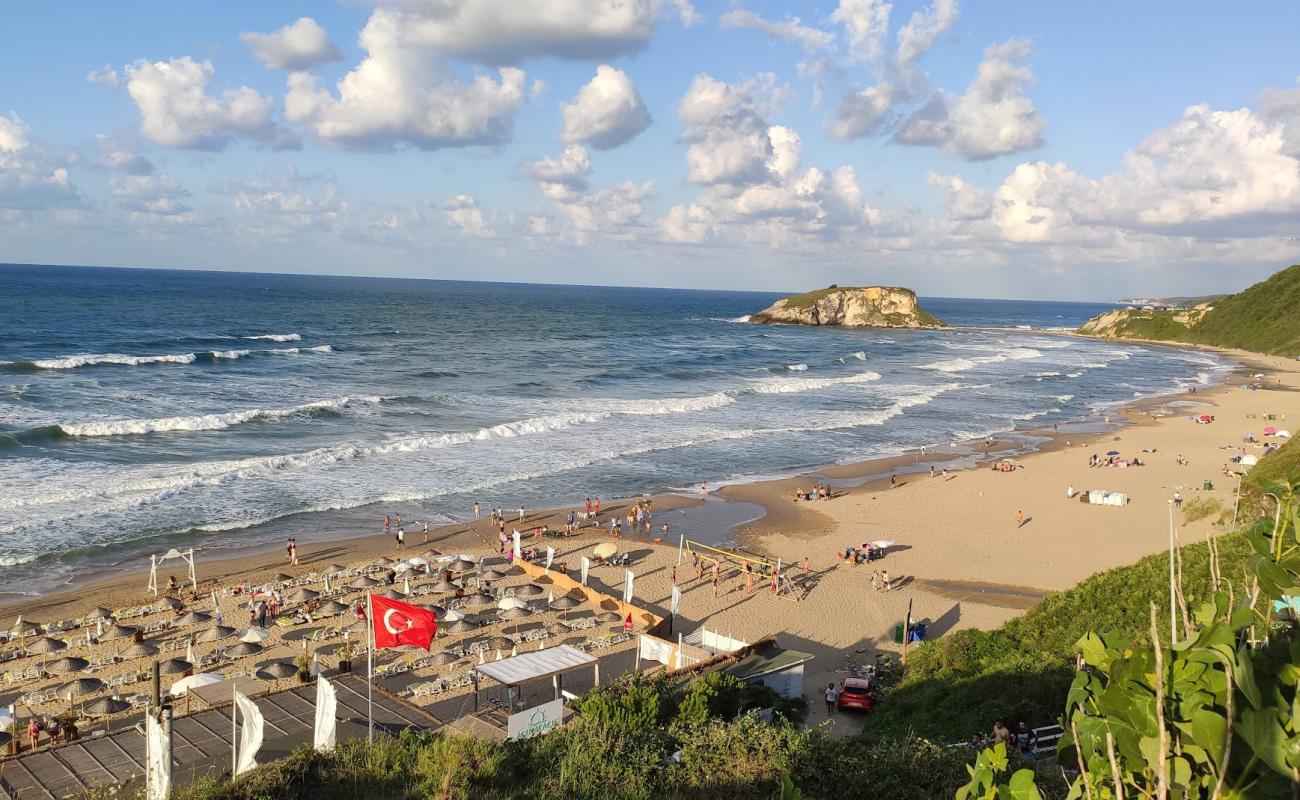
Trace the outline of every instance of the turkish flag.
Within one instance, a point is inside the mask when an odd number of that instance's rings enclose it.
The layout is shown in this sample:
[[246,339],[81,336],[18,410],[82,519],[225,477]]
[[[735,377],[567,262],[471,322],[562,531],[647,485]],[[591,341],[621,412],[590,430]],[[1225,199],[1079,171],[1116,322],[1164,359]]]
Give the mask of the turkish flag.
[[372,621],[374,632],[375,647],[379,649],[410,645],[429,650],[437,628],[434,612],[430,610],[377,595],[370,595],[373,612]]

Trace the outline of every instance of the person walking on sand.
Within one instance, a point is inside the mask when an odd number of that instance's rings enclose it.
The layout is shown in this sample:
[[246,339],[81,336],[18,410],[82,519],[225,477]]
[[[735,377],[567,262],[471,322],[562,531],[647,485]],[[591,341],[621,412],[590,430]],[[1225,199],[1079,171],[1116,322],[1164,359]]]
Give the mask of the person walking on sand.
[[1180,510],[1182,505],[1182,498],[1180,492],[1175,491],[1173,497],[1175,507]]
[[880,592],[880,586],[879,575],[877,571],[873,570],[870,575],[870,581],[873,591]]
[[518,510],[518,521],[522,523],[525,519],[525,509],[521,506]]
[[888,570],[881,570],[881,577],[883,584],[883,590],[887,592],[892,591],[892,581],[887,571]]
[[897,479],[896,475],[891,475],[890,481],[890,485],[891,489],[897,487]]
[[1021,528],[1024,522],[1024,518],[1023,511],[1018,510],[1016,514],[1016,525],[1017,529]]
[[811,570],[811,566],[808,558],[806,556],[801,563],[801,568],[804,578],[808,578],[810,574]]
[[744,568],[745,588],[747,593],[752,592],[754,585],[754,571],[752,565],[747,561]]
[[503,530],[498,533],[499,545],[499,554],[504,554],[506,549],[507,543],[509,539]]
[[423,522],[423,544],[428,544],[429,525],[427,520]]
[[481,508],[479,502],[475,502],[473,506],[474,517],[475,521],[481,520]]
[[391,520],[387,514],[384,518],[383,524],[384,534],[387,535],[390,533]]
[[600,511],[600,505],[601,505],[599,496],[594,501],[593,508],[594,506],[594,514],[599,515]]
[[930,465],[929,468],[929,475],[931,478],[935,477],[935,469],[934,465]]
[[829,683],[825,691],[825,699],[828,716],[832,716],[835,712],[836,702],[838,695],[834,683]]
[[404,546],[404,530],[402,526],[398,524],[397,530],[396,537],[396,545],[399,550]]
[[713,594],[715,598],[719,596],[720,574],[720,570],[718,562],[715,562],[712,569],[712,574]]

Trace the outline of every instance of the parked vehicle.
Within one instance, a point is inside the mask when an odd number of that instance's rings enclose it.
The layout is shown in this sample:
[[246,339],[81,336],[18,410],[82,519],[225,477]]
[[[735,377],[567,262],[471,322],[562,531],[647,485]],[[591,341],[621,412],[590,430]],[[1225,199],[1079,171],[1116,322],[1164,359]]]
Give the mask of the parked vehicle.
[[838,693],[837,706],[839,710],[848,710],[853,709],[869,712],[874,708],[874,698],[871,692],[869,681],[861,678],[850,678],[843,679]]

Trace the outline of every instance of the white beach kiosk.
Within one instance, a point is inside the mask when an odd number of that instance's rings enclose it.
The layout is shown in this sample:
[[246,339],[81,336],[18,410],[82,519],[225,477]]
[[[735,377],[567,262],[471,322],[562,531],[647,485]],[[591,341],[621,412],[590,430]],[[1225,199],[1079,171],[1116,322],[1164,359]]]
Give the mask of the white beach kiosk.
[[148,590],[156,596],[158,592],[157,572],[160,565],[171,559],[178,559],[187,566],[188,576],[193,589],[197,591],[197,583],[193,549],[191,548],[183,552],[173,548],[161,556],[150,554],[150,572],[148,586]]
[[[563,674],[590,667],[594,669],[594,683],[600,685],[599,661],[594,657],[567,645],[560,645],[477,665],[471,671],[475,692],[475,713],[479,716],[480,683],[486,678],[506,687],[509,710],[504,720],[505,737],[509,739],[527,738],[547,732],[563,724],[565,711],[563,704]],[[532,707],[522,708],[522,686],[528,682],[551,678],[553,699]],[[491,719],[492,723],[500,730],[502,719]]]

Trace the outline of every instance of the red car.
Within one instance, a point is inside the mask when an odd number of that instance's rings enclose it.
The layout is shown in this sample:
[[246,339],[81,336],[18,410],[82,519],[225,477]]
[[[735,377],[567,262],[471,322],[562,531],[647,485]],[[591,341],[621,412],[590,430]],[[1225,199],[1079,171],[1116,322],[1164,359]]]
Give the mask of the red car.
[[870,686],[867,680],[859,678],[847,678],[842,681],[838,695],[837,706],[840,710],[854,709],[868,712],[872,710],[874,705],[874,699],[870,691]]

